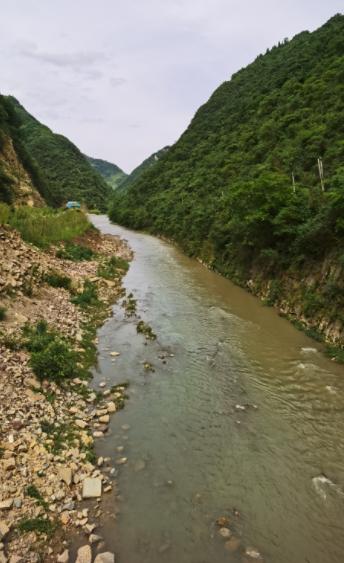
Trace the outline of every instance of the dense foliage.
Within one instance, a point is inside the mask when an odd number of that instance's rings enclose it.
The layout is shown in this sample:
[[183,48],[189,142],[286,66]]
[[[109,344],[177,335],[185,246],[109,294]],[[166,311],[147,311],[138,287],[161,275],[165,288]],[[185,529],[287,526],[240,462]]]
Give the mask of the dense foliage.
[[116,165],[107,161],[101,159],[97,159],[84,155],[86,159],[91,165],[97,173],[101,175],[110,186],[115,190],[119,185],[128,175]]
[[38,163],[44,181],[47,186],[56,206],[60,206],[71,200],[78,200],[83,202],[90,208],[96,208],[103,211],[107,210],[108,200],[112,190],[105,181],[92,167],[76,146],[64,136],[54,133],[28,113],[14,97],[8,97],[15,109],[15,113],[23,124],[20,129],[27,150]]
[[142,162],[139,166],[134,169],[120,184],[116,193],[122,195],[126,192],[128,188],[136,182],[140,177],[142,173],[154,164],[158,162],[161,156],[171,147],[167,146],[153,154]]
[[48,185],[43,176],[36,162],[32,157],[26,147],[24,141],[24,137],[22,129],[22,122],[15,109],[11,101],[7,97],[0,95],[0,202],[4,202],[10,204],[12,201],[12,196],[11,187],[14,183],[12,178],[5,172],[1,158],[1,153],[9,137],[12,141],[13,147],[21,164],[28,173],[35,187],[46,201],[51,202],[52,200]]
[[[344,16],[336,15],[321,28],[312,33],[305,31],[269,50],[218,88],[207,103],[198,110],[189,127],[176,144],[121,197],[115,195],[110,214],[112,220],[130,227],[163,234],[177,241],[186,252],[196,256],[238,282],[248,276],[254,263],[271,268],[298,267],[306,260],[317,260],[333,247],[343,247],[344,221]],[[323,160],[325,189],[323,193],[319,177],[318,157]],[[294,172],[295,189],[291,181]]]

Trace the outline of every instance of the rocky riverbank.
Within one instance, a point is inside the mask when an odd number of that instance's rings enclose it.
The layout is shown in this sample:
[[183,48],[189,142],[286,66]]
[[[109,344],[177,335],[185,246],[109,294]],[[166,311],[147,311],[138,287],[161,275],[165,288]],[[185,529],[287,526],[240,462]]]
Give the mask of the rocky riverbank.
[[[96,529],[101,517],[114,518],[116,510],[105,514],[101,504],[105,495],[116,495],[116,471],[108,459],[96,458],[93,446],[94,439],[106,436],[108,421],[118,408],[124,407],[125,385],[93,392],[90,387],[87,369],[96,362],[96,329],[112,313],[110,305],[123,295],[121,279],[126,270],[117,266],[132,260],[132,252],[119,238],[90,231],[72,242],[92,250],[91,259],[74,261],[56,257],[66,255],[63,247],[43,252],[24,243],[18,232],[2,225],[0,232],[0,368],[0,563],[12,563],[48,561],[68,563],[71,540],[80,546],[77,563],[90,563],[95,554],[97,563],[114,563],[114,555],[106,552],[104,544]],[[41,366],[42,354],[37,343],[46,342],[45,349],[52,345],[60,346],[75,363],[75,378],[69,364],[69,376],[56,383],[50,375],[60,360],[57,356],[55,366]]]

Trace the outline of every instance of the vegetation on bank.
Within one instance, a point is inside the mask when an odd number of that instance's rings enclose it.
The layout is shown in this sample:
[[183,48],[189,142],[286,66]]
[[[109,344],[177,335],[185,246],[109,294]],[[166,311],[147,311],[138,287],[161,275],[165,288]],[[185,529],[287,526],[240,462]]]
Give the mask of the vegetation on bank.
[[[207,103],[198,110],[189,127],[176,144],[152,167],[145,171],[137,182],[121,197],[115,194],[109,215],[111,220],[129,227],[163,235],[177,242],[188,255],[196,257],[242,286],[251,279],[257,286],[259,279],[273,281],[266,305],[281,302],[281,285],[276,284],[286,272],[293,276],[310,270],[330,255],[335,269],[344,267],[344,32],[344,16],[336,15],[312,34],[306,31],[273,47],[218,88]],[[334,270],[332,276],[322,288],[316,283],[303,289],[299,297],[307,315],[322,314],[332,319],[344,319],[343,286]],[[323,163],[324,185],[320,180],[318,158]]]
[[26,111],[24,107],[12,96],[6,98],[6,102],[19,125],[22,146],[36,167],[43,184],[42,189],[37,186],[41,194],[48,204],[54,207],[58,207],[71,200],[78,200],[84,202],[88,207],[106,211],[112,190],[105,181],[92,167],[77,147],[65,137],[54,133],[46,126],[42,124]]
[[[32,208],[28,206],[23,206],[13,209],[5,203],[0,203],[0,224],[4,224],[8,223],[11,227],[17,229],[25,242],[33,244],[38,247],[43,248],[47,247],[49,244],[68,240],[81,234],[90,229],[94,228],[83,211],[75,209],[53,209],[48,207],[40,208]],[[74,246],[70,243],[68,247],[70,249]],[[84,252],[88,253],[89,249]]]

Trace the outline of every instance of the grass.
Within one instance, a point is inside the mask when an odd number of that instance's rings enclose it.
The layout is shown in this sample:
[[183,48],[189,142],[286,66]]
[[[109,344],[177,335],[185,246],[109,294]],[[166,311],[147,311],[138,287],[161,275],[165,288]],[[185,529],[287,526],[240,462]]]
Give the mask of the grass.
[[111,280],[120,277],[120,272],[117,270],[122,270],[127,271],[129,268],[129,264],[121,258],[112,256],[110,259],[105,260],[99,265],[97,273],[98,276],[104,279]]
[[98,298],[98,292],[95,283],[91,282],[90,280],[86,279],[84,283],[83,290],[81,294],[71,300],[72,303],[79,306],[81,309],[85,309],[89,306],[96,307],[102,307],[102,302]]
[[67,242],[64,247],[64,249],[60,249],[56,252],[56,256],[62,259],[66,259],[74,262],[79,261],[89,261],[96,255],[91,248],[80,245],[75,244],[71,242]]
[[142,321],[139,321],[137,324],[137,332],[139,333],[143,333],[146,337],[146,339],[155,339],[156,337],[156,335],[151,328],[151,327]]
[[23,518],[18,525],[18,531],[20,535],[24,533],[33,532],[38,532],[46,534],[48,537],[52,537],[53,533],[54,533],[55,527],[52,522],[48,519],[41,518],[37,518],[31,519]]
[[33,244],[38,247],[42,248],[46,248],[49,244],[61,241],[67,241],[74,237],[82,234],[93,227],[85,214],[79,210],[75,210],[53,209],[48,207],[40,208],[32,208],[28,206],[21,206],[14,210],[5,204],[0,204],[0,223],[8,222],[12,228],[17,229],[25,242]]
[[48,507],[48,505],[44,500],[41,494],[35,485],[29,485],[27,488],[28,496],[36,499],[38,504],[40,504],[46,511]]
[[121,393],[121,397],[114,398],[113,401],[116,405],[116,409],[119,410],[123,409],[125,405],[125,400],[129,398],[129,396],[123,392],[123,388],[125,389],[129,387],[130,384],[127,380],[126,382],[119,384],[116,385],[111,387],[111,393]]
[[122,305],[125,309],[125,315],[129,317],[135,315],[137,302],[134,298],[133,300],[133,295],[134,294],[130,293],[127,299],[122,301]]
[[1,306],[0,309],[0,321],[3,321],[5,319],[6,311],[7,309],[5,307]]

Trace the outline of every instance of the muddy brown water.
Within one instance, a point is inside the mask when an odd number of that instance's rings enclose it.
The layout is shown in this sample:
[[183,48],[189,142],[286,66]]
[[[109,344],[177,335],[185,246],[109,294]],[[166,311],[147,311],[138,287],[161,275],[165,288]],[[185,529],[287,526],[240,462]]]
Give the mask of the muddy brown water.
[[[117,412],[110,422],[111,435],[96,442],[97,454],[111,457],[111,466],[116,466],[120,500],[111,494],[103,504],[105,511],[119,510],[116,519],[106,518],[100,531],[106,542],[106,549],[116,552],[116,563],[206,563],[241,562],[244,549],[248,546],[257,548],[266,563],[334,563],[344,561],[344,368],[323,357],[321,345],[308,338],[279,316],[275,309],[263,307],[260,300],[185,255],[175,247],[155,237],[129,231],[110,223],[105,216],[92,216],[92,221],[102,232],[119,235],[127,240],[136,255],[123,284],[128,295],[131,291],[137,301],[137,313],[157,334],[157,341],[148,341],[136,331],[137,318],[126,318],[120,303],[114,307],[115,314],[99,331],[100,372],[95,373],[94,387],[107,378],[114,383],[130,380],[129,399],[124,410]],[[242,544],[235,552],[228,552],[215,520],[226,516],[233,534]],[[151,363],[155,372],[145,370],[143,361]],[[121,355],[111,362],[110,351],[118,351]],[[116,463],[123,455],[128,459],[126,465]],[[125,448],[121,454],[115,450],[120,446]],[[158,356],[165,355],[165,364]]]

